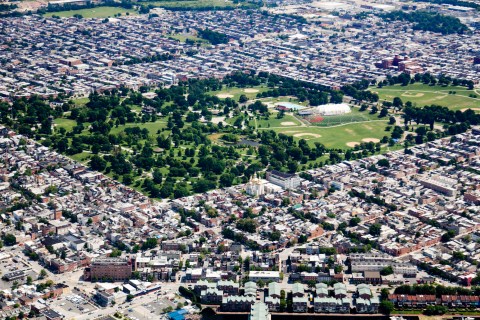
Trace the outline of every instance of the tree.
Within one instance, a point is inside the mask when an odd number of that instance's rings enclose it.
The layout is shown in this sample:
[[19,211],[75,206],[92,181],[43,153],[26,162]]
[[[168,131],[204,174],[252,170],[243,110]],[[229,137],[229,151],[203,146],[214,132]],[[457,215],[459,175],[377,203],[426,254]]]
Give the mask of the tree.
[[369,228],[369,234],[373,235],[374,236],[379,236],[381,233],[381,225],[377,223],[373,223]]
[[379,166],[388,168],[390,167],[390,163],[389,163],[388,159],[381,159],[377,162],[377,166],[378,164]]
[[91,159],[89,163],[89,164],[92,169],[93,170],[97,171],[101,171],[105,170],[106,166],[106,161],[99,156],[98,155],[94,155]]
[[125,185],[131,185],[133,183],[133,179],[131,175],[130,174],[126,174],[125,176],[124,174],[122,180]]
[[394,310],[394,305],[391,301],[387,300],[382,300],[384,301],[381,301],[379,308],[380,311],[385,314],[388,315]]
[[351,227],[357,226],[361,221],[362,220],[358,217],[352,217],[354,218],[350,219],[349,224]]
[[4,245],[8,246],[12,246],[16,244],[17,242],[16,237],[12,234],[7,234],[2,237],[2,238]]
[[47,275],[47,273],[45,269],[43,269],[40,271],[39,278],[40,279],[44,279]]
[[161,171],[157,168],[155,168],[152,174],[153,182],[157,184],[161,184],[162,183],[162,179],[163,177]]
[[381,276],[382,275],[385,276],[390,275],[394,273],[394,271],[392,267],[393,266],[388,266],[384,268],[380,271]]
[[126,297],[126,301],[129,302],[133,300],[134,296],[132,294],[128,294]]
[[32,285],[33,281],[32,277],[31,276],[27,276],[26,280],[26,284],[28,285]]
[[239,219],[236,224],[236,227],[240,230],[242,230],[251,233],[255,233],[256,231],[257,226],[258,226],[256,221],[250,218],[246,218],[244,219]]
[[386,108],[382,108],[380,112],[379,117],[380,118],[386,117],[388,114],[388,109]]
[[142,245],[142,250],[146,250],[155,248],[157,245],[157,239],[155,238],[147,238],[145,242]]
[[403,106],[403,101],[398,97],[394,97],[393,102],[392,101],[393,106],[395,109],[399,109],[400,110]]
[[248,101],[248,97],[246,95],[242,94],[243,95],[240,95],[239,99],[239,103],[244,103]]
[[442,242],[446,242],[450,241],[453,237],[454,238],[456,234],[455,231],[451,230],[448,231],[448,232],[442,235],[441,240]]

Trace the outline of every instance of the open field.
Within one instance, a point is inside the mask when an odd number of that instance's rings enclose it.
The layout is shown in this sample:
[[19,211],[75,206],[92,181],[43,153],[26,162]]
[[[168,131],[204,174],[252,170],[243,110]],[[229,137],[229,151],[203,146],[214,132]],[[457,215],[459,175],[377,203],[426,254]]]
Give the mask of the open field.
[[283,118],[279,119],[276,118],[276,113],[269,117],[269,120],[265,120],[263,117],[259,120],[257,120],[257,128],[279,127],[285,127],[286,129],[291,127],[294,126],[299,126],[302,124],[301,123],[298,119],[291,115],[287,114],[285,114]]
[[[370,90],[379,94],[380,100],[393,101],[393,97],[400,97],[404,103],[410,101],[420,107],[433,104],[445,106],[453,110],[461,110],[467,108],[480,108],[480,94],[474,90],[469,90],[465,87],[458,87],[450,86],[446,87],[440,86],[433,86],[417,83],[409,85],[405,86],[398,85],[392,86],[388,86],[381,88],[372,87]],[[477,98],[468,96],[472,94],[477,95]],[[453,91],[457,94],[448,94]]]
[[73,127],[77,125],[76,121],[74,120],[63,118],[58,118],[54,120],[54,124],[55,128],[59,128],[63,127],[64,128],[68,131],[70,131],[74,128]]
[[193,35],[189,34],[182,34],[178,33],[180,34],[174,34],[167,36],[170,38],[172,38],[178,40],[183,43],[184,43],[188,40],[194,41],[198,43],[202,46],[205,47],[210,45],[209,42],[203,39]]
[[146,128],[149,132],[150,135],[156,137],[157,135],[157,131],[167,127],[167,122],[163,120],[157,120],[156,122],[136,123],[128,123],[124,125],[121,125],[117,127],[113,127],[110,132],[110,133],[115,134],[117,134],[121,132],[126,128],[131,127],[138,127],[142,129]]
[[267,91],[269,90],[269,88],[265,86],[260,86],[248,88],[228,87],[224,86],[222,90],[216,91],[211,91],[207,93],[214,96],[216,95],[220,98],[224,99],[228,97],[238,101],[239,97],[243,94],[249,98],[251,100],[256,98],[257,93]]
[[169,8],[186,8],[184,9],[193,8],[198,8],[209,7],[222,8],[247,7],[251,5],[244,3],[237,5],[230,1],[220,0],[187,0],[183,1],[179,1],[151,1],[145,2],[145,4],[151,5],[168,9]]
[[126,15],[127,11],[130,15],[137,14],[136,10],[130,9],[126,9],[119,7],[100,6],[102,7],[98,7],[86,9],[72,10],[46,13],[45,16],[50,17],[54,16],[67,17],[71,17],[77,14],[81,15],[85,18],[105,18],[112,17],[116,14]]
[[371,121],[359,123],[353,123],[330,127],[306,126],[270,127],[272,128],[259,128],[259,130],[266,129],[270,129],[280,133],[293,136],[296,140],[305,139],[310,145],[314,145],[315,142],[319,142],[330,148],[338,148],[345,149],[353,147],[353,142],[358,143],[372,141],[377,141],[377,139],[381,139],[385,136],[390,136],[390,133],[385,131],[387,124],[387,120],[381,120],[377,121]]
[[86,105],[89,101],[89,98],[87,97],[83,98],[79,98],[71,100],[75,103],[75,105],[78,107],[82,107]]

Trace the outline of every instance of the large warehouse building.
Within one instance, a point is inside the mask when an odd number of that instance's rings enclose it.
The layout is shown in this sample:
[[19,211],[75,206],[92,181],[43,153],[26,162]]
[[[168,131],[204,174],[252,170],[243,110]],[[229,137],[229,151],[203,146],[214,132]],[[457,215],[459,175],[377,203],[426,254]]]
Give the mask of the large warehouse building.
[[314,112],[318,114],[326,116],[335,115],[339,115],[346,114],[351,112],[350,106],[349,105],[345,103],[340,103],[342,104],[327,104],[318,106],[314,108]]

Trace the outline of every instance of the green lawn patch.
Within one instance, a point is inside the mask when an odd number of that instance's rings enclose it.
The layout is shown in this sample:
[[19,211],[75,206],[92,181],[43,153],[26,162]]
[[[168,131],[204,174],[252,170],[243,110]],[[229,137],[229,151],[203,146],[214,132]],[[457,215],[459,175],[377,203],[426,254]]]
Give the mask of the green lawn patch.
[[[378,93],[380,100],[391,101],[396,97],[401,98],[404,103],[410,101],[420,107],[434,104],[444,106],[454,110],[462,110],[468,108],[477,108],[480,112],[480,93],[478,93],[474,90],[469,90],[465,87],[455,86],[449,86],[445,87],[441,86],[432,86],[419,83],[416,83],[405,86],[398,85],[390,86],[386,86],[382,88],[372,87],[368,90]],[[470,96],[471,94],[479,96],[476,98]],[[457,92],[454,94],[450,93],[452,92]]]
[[97,7],[85,9],[63,11],[46,13],[44,16],[49,17],[55,16],[66,17],[72,17],[77,14],[82,16],[84,18],[104,18],[113,17],[117,14],[126,15],[128,12],[130,16],[138,13],[132,9],[126,9],[119,7],[100,6],[102,7]]
[[87,97],[82,98],[74,99],[72,100],[77,107],[82,107],[86,105],[89,102],[89,98]]
[[64,128],[68,131],[70,131],[74,128],[73,127],[77,125],[76,121],[74,120],[62,118],[58,118],[54,120],[55,129],[56,128]]
[[167,122],[163,120],[157,120],[156,122],[136,123],[128,123],[124,125],[120,125],[117,127],[113,127],[110,132],[112,134],[117,134],[121,132],[126,128],[131,127],[138,127],[142,129],[145,128],[149,130],[150,135],[157,136],[157,131],[167,127]]
[[155,6],[157,7],[172,8],[195,9],[213,7],[220,9],[228,8],[245,7],[251,7],[252,5],[248,3],[244,3],[236,4],[230,1],[220,0],[196,0],[174,1],[170,1],[161,1],[145,2],[146,4]]
[[295,140],[303,139],[307,140],[308,143],[313,146],[315,142],[319,142],[323,144],[328,148],[334,148],[347,149],[353,147],[354,143],[358,143],[372,141],[376,142],[386,136],[390,136],[390,133],[385,131],[387,124],[387,120],[382,120],[378,121],[374,121],[358,123],[353,123],[332,127],[304,126],[293,126],[286,128],[259,128],[259,130],[266,130],[270,129],[277,132],[293,136]]
[[260,92],[264,92],[269,90],[269,88],[265,86],[259,86],[247,88],[229,87],[224,86],[222,90],[216,91],[211,91],[207,93],[211,95],[215,95],[218,97],[223,99],[227,98],[231,98],[237,101],[242,94],[244,95],[251,100],[256,98],[256,95]]
[[269,120],[265,120],[263,116],[261,119],[257,121],[257,128],[266,128],[271,127],[269,128],[277,127],[284,128],[286,131],[289,127],[296,126],[300,126],[301,122],[294,116],[289,114],[286,114],[280,119],[277,118],[277,113],[272,114],[274,115],[270,115]]
[[188,40],[198,42],[196,43],[200,43],[201,46],[205,47],[210,45],[207,41],[203,39],[193,35],[189,34],[173,34],[168,36],[171,38],[178,40],[183,43],[184,43]]

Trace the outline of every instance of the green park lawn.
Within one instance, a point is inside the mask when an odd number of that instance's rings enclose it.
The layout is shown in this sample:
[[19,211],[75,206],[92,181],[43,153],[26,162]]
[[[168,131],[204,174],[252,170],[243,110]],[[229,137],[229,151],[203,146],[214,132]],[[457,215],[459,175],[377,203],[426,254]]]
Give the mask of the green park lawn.
[[139,127],[140,129],[144,129],[144,128],[148,129],[151,136],[156,137],[157,135],[157,131],[167,127],[167,123],[165,120],[161,119],[162,120],[157,120],[156,122],[136,123],[128,123],[124,125],[120,125],[117,127],[113,127],[110,132],[112,134],[117,134],[124,131],[125,128],[132,127]]
[[45,14],[46,17],[58,16],[63,17],[72,17],[77,14],[81,15],[85,18],[104,18],[113,17],[117,14],[125,15],[129,12],[129,15],[137,14],[136,10],[130,9],[126,9],[119,7],[100,6],[102,7],[89,8],[87,9],[71,10],[55,12],[50,12]]
[[[379,94],[380,100],[389,101],[393,101],[393,98],[400,97],[404,103],[410,101],[420,107],[433,104],[444,106],[454,110],[460,110],[468,108],[480,108],[480,93],[474,90],[468,90],[466,87],[452,86],[445,87],[441,86],[433,86],[417,83],[404,86],[398,85],[390,86],[386,86],[382,88],[371,87],[370,90]],[[477,98],[469,97],[470,94],[474,94],[478,96]],[[448,94],[452,91],[456,92],[456,94]]]
[[264,92],[269,90],[269,88],[265,86],[259,86],[248,88],[228,87],[224,86],[222,90],[216,91],[211,91],[207,93],[211,95],[215,95],[218,97],[223,99],[226,98],[231,98],[237,102],[239,98],[243,93],[247,98],[251,99],[255,99],[257,94],[260,92]]
[[68,133],[68,131],[72,131],[73,127],[77,125],[76,121],[74,120],[63,118],[58,118],[54,120],[54,124],[56,128],[60,128],[62,127],[66,129]]
[[80,98],[74,99],[72,100],[77,107],[82,107],[86,105],[89,101],[89,98],[87,97],[83,97],[85,98]]
[[198,0],[170,1],[158,1],[148,2],[148,5],[152,5],[158,7],[166,8],[166,9],[174,7],[191,8],[215,7],[217,8],[234,7],[241,6],[239,7],[250,6],[247,4],[241,4],[237,5],[230,1],[220,0]]
[[84,164],[88,164],[89,160],[89,159],[92,155],[91,153],[87,152],[82,152],[77,154],[71,155],[69,155],[70,158],[76,161],[80,162]]
[[198,42],[203,46],[209,46],[209,45],[208,41],[205,40],[194,35],[178,33],[176,34],[169,35],[169,38],[172,38],[178,40],[183,43],[184,43],[188,40]]
[[285,114],[283,118],[279,119],[276,118],[277,113],[272,114],[274,115],[270,115],[269,120],[265,120],[262,116],[260,120],[256,120],[257,124],[257,128],[270,128],[279,127],[284,128],[290,126],[300,126],[302,123],[295,117],[293,115]]
[[313,146],[315,142],[319,142],[323,144],[328,148],[337,148],[346,149],[353,147],[353,143],[369,142],[363,139],[377,139],[379,140],[385,136],[390,136],[390,133],[385,131],[387,124],[387,120],[382,120],[378,121],[373,121],[347,124],[331,127],[305,126],[289,126],[265,128],[259,128],[259,130],[266,129],[270,129],[282,134],[292,135],[296,140],[303,139],[307,140],[308,143]]

